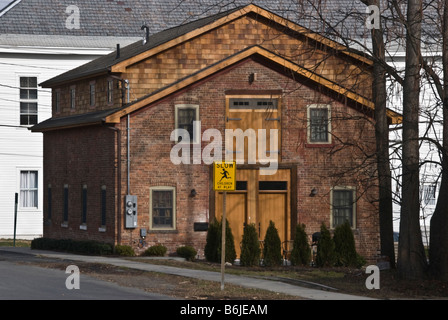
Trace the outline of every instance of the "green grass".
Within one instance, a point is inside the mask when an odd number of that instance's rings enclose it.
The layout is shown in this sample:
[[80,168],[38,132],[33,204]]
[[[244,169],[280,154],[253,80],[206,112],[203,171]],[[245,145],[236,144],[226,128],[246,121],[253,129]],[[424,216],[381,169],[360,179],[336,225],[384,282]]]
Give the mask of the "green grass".
[[[30,247],[31,241],[32,240],[20,240],[16,239],[15,244],[16,247]],[[0,239],[0,246],[7,247],[13,247],[14,245],[14,240],[12,239]]]

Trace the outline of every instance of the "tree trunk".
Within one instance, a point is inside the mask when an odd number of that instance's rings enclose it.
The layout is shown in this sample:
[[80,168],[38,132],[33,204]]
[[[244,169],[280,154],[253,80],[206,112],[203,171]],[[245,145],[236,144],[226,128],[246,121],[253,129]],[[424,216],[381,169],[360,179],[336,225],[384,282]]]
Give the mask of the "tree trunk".
[[447,155],[448,147],[448,0],[445,0],[442,24],[442,52],[443,74],[443,90],[441,99],[443,103],[443,136],[442,163],[442,176],[438,199],[436,208],[431,219],[430,230],[430,270],[432,277],[444,280],[448,280],[448,197],[446,196],[448,193],[448,159]]
[[[372,35],[372,49],[375,60],[373,68],[373,78],[372,91],[373,101],[375,105],[375,126],[377,157],[377,165],[379,185],[379,209],[380,231],[381,254],[388,257],[392,268],[395,268],[395,255],[393,235],[393,217],[392,196],[391,177],[389,153],[389,128],[387,116],[387,109],[386,98],[387,94],[386,85],[386,71],[383,65],[385,61],[385,48],[381,21],[379,21],[379,29],[373,28],[371,33]],[[363,2],[368,5],[375,5],[380,8],[380,0],[368,0]]]
[[402,200],[400,222],[400,235],[397,268],[399,277],[406,279],[422,278],[425,274],[426,262],[421,233],[419,215],[420,208],[419,201],[419,106],[420,80],[420,71],[421,67],[420,60],[421,22],[422,24],[422,0],[408,0],[406,29],[407,27],[406,42],[406,60],[405,75],[403,87],[403,112],[402,181]]

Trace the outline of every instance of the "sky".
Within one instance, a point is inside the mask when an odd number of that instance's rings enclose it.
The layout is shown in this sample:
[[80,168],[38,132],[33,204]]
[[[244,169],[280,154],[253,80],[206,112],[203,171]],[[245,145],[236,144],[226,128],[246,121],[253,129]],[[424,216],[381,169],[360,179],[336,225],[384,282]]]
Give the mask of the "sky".
[[0,0],[0,10],[2,9],[8,4],[14,0]]

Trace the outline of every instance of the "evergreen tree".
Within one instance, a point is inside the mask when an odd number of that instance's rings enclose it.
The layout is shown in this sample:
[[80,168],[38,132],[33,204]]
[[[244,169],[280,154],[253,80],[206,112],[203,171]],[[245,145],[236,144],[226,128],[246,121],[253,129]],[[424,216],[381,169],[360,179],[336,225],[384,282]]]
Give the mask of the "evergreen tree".
[[296,228],[295,239],[294,237],[293,248],[291,252],[291,265],[308,265],[310,261],[311,257],[310,258],[311,251],[307,236],[305,230],[305,224],[298,224]]
[[320,231],[321,235],[317,245],[317,250],[316,263],[318,267],[329,266],[333,266],[335,259],[335,245],[333,240],[329,231],[326,227],[324,223],[322,223]]
[[244,228],[243,234],[241,255],[240,260],[241,265],[246,266],[253,266],[259,264],[260,256],[261,252],[257,233],[256,228],[254,224],[247,224]]
[[279,236],[278,231],[275,226],[274,222],[270,221],[269,226],[267,229],[264,242],[263,257],[264,255],[264,264],[267,266],[274,266],[281,265],[282,261],[281,246],[281,241]]
[[336,263],[340,266],[345,266],[356,267],[357,263],[357,255],[355,246],[355,242],[352,230],[350,225],[347,220],[344,224],[338,225],[335,229],[333,238],[335,246]]
[[219,262],[220,258],[219,256],[218,258],[218,245],[219,247],[221,241],[220,237],[220,233],[219,228],[220,224],[216,219],[211,223],[210,222],[208,230],[207,234],[206,243],[204,250],[204,254],[207,261],[214,262]]
[[[225,262],[233,263],[236,258],[236,253],[233,234],[230,227],[228,222],[226,218],[226,226],[225,253]],[[219,222],[218,231],[218,251],[217,249],[218,255],[218,262],[221,262],[222,235],[222,218],[220,224]]]

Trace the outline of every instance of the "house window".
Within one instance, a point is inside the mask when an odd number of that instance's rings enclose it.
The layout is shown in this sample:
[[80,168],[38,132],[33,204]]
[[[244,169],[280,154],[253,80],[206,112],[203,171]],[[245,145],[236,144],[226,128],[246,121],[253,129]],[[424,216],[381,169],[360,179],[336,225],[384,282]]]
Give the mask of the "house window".
[[175,217],[176,213],[175,206],[176,202],[175,189],[174,187],[153,187],[150,191],[150,217],[151,229],[158,230],[171,230],[175,229]]
[[107,102],[108,104],[112,104],[113,102],[113,80],[108,80],[107,87]]
[[426,205],[435,205],[436,203],[436,189],[437,185],[432,183],[430,184],[425,184],[424,183],[422,192],[423,196],[423,204]]
[[330,107],[327,105],[312,105],[308,107],[308,139],[309,143],[331,143],[331,139],[330,132],[331,128],[330,121]]
[[69,192],[68,185],[66,184],[64,185],[63,198],[63,222],[66,224],[68,221],[68,210]]
[[52,188],[51,184],[48,185],[47,194],[47,219],[50,220],[51,220],[52,216]]
[[76,106],[75,102],[76,96],[76,89],[73,87],[71,87],[70,90],[70,106],[71,110],[74,110]]
[[199,106],[190,104],[184,104],[180,105],[175,105],[175,128],[180,129],[177,134],[177,142],[183,142],[190,143],[188,142],[199,143],[200,129],[199,125],[194,126],[194,121],[199,121]]
[[82,195],[81,199],[82,209],[81,222],[82,224],[86,224],[87,216],[87,185],[83,185],[82,188]]
[[55,112],[58,113],[60,112],[60,102],[61,94],[60,90],[56,90],[58,91],[55,91]]
[[348,221],[351,227],[354,228],[355,226],[355,190],[348,188],[343,188],[339,189],[332,189],[332,227],[334,228]]
[[38,171],[20,171],[20,208],[38,208]]
[[20,125],[33,125],[38,123],[38,105],[37,101],[38,97],[37,82],[37,77],[20,77]]
[[106,187],[104,184],[101,188],[101,225],[104,226],[106,225],[106,191]]
[[95,106],[95,83],[90,83],[89,87],[90,93],[89,91],[90,95],[89,93],[90,101],[90,106],[93,107]]

